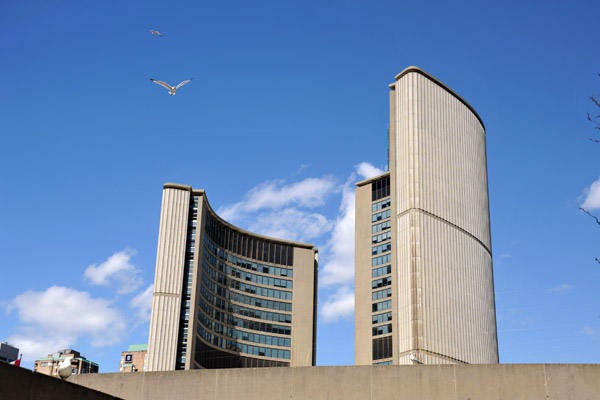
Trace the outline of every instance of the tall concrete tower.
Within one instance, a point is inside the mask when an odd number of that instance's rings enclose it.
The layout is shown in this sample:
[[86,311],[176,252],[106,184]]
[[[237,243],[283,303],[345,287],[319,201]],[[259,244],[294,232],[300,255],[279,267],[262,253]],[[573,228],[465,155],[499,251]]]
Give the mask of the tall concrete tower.
[[481,119],[470,105],[456,93],[431,75],[416,67],[409,67],[397,75],[390,87],[390,172],[356,184],[355,287],[355,365],[397,364],[498,363],[498,354],[492,262],[488,190],[485,129]]

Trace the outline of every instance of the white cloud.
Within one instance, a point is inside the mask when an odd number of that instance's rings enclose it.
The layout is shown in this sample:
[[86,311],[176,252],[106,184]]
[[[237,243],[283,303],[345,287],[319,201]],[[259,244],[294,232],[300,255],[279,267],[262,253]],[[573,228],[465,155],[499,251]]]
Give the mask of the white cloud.
[[343,284],[352,281],[354,277],[354,256],[355,202],[353,182],[356,177],[353,174],[343,187],[342,194],[342,200],[331,237],[324,250],[327,255],[319,282],[322,287],[338,284]]
[[373,165],[367,162],[362,162],[356,166],[356,170],[359,175],[364,179],[368,179],[384,173],[385,171],[373,166]]
[[579,333],[594,337],[599,336],[600,332],[599,331],[594,329],[587,326],[586,326],[581,330],[580,329]]
[[268,236],[290,240],[299,241],[304,241],[313,239],[331,230],[332,224],[324,215],[317,213],[311,213],[292,208],[288,208],[277,212],[261,214],[255,217],[255,222],[247,228],[253,232]]
[[353,290],[348,286],[342,286],[337,289],[337,291],[328,298],[323,305],[321,311],[321,316],[325,322],[334,322],[342,318],[346,318],[352,316],[354,312],[354,299],[355,299]]
[[128,303],[131,308],[137,309],[137,315],[142,323],[150,320],[150,316],[152,304],[153,292],[153,284],[152,284],[142,292],[137,295]]
[[26,360],[32,361],[58,349],[73,347],[80,338],[89,342],[94,346],[101,346],[114,344],[120,341],[125,330],[126,325],[121,313],[106,300],[101,298],[92,298],[89,293],[61,286],[53,286],[42,292],[28,291],[16,296],[8,305],[8,312],[15,310],[21,323],[20,332],[10,337],[10,341],[20,348]]
[[581,207],[589,211],[591,210],[600,209],[600,176],[599,179],[592,183],[590,187],[585,189],[583,195],[586,196],[584,201],[581,205]]
[[137,251],[130,249],[126,249],[112,255],[104,262],[97,266],[95,264],[88,266],[84,273],[84,277],[93,285],[98,285],[105,286],[115,282],[118,286],[118,292],[122,294],[130,293],[138,289],[141,283],[139,276],[140,272],[138,268],[130,263],[130,259]]
[[279,209],[293,205],[309,208],[313,208],[324,204],[326,198],[330,195],[335,184],[335,180],[330,176],[319,178],[308,178],[296,183],[285,185],[284,180],[267,181],[253,188],[244,196],[244,200],[221,208],[216,213],[227,221],[235,221],[249,213],[255,212],[264,209]]
[[573,287],[572,285],[568,284],[561,284],[548,290],[549,292],[558,294],[562,294],[572,289]]

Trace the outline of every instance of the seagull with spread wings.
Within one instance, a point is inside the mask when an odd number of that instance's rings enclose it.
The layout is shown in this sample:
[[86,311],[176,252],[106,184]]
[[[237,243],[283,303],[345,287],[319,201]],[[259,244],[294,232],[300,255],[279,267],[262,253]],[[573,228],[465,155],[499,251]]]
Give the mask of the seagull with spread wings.
[[160,37],[164,36],[158,31],[154,30],[148,30],[153,34],[154,36],[154,34],[159,36]]
[[177,90],[178,89],[192,80],[193,78],[184,81],[180,83],[176,86],[172,86],[162,81],[157,80],[150,78],[150,80],[168,89],[170,94],[171,95],[175,95]]

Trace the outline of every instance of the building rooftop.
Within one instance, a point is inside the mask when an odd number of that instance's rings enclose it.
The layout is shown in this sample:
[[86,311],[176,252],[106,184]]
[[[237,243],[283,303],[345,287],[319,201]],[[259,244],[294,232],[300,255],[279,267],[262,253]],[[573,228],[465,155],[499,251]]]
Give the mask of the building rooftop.
[[128,350],[129,352],[142,351],[147,351],[148,347],[148,344],[131,344],[133,345],[129,345]]

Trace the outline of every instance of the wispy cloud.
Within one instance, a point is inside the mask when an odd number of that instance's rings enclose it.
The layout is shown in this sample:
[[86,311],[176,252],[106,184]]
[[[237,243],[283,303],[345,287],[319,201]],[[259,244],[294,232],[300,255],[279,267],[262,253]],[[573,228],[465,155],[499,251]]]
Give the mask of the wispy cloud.
[[584,202],[581,205],[581,207],[588,211],[593,210],[600,209],[600,176],[599,179],[593,182],[590,187],[585,189],[582,196],[585,196]]
[[325,322],[334,322],[340,319],[351,317],[354,312],[354,291],[348,286],[340,286],[324,303],[321,310],[321,316]]
[[293,206],[305,208],[313,208],[324,204],[326,198],[332,194],[332,190],[335,185],[335,179],[329,175],[321,178],[308,178],[296,183],[286,184],[284,180],[267,181],[251,189],[244,197],[242,201],[221,208],[216,212],[224,219],[231,222],[235,222],[249,213],[257,212],[262,209],[278,210],[279,209]]
[[91,297],[89,293],[62,286],[53,286],[42,292],[34,291],[27,291],[15,297],[9,304],[7,311],[11,312],[16,311],[22,325],[17,328],[19,332],[8,339],[23,351],[23,360],[30,361],[43,356],[52,351],[73,346],[82,339],[94,346],[103,346],[118,343],[121,339],[126,327],[123,316],[120,311],[105,299]]
[[342,200],[330,240],[326,244],[324,253],[327,253],[326,261],[323,266],[319,282],[322,287],[339,284],[344,284],[353,280],[354,276],[354,258],[355,202],[353,183],[356,177],[353,174],[343,187],[342,192]]
[[595,337],[599,337],[600,336],[600,332],[597,330],[587,326],[584,327],[584,328],[579,331],[579,333],[589,336]]
[[249,226],[249,230],[263,235],[290,240],[305,241],[316,238],[331,230],[332,224],[324,215],[291,208],[287,208],[279,211],[257,215],[254,222]]
[[139,322],[146,322],[150,320],[150,316],[152,304],[153,292],[153,283],[143,291],[138,294],[130,300],[129,305],[132,308],[137,310],[136,314],[139,318]]
[[117,285],[119,293],[124,294],[130,293],[138,289],[141,283],[139,276],[140,272],[137,267],[130,263],[131,257],[136,254],[136,250],[126,249],[112,255],[105,261],[99,265],[94,264],[87,267],[84,273],[84,277],[93,285],[107,286],[113,284]]
[[548,292],[556,294],[563,294],[572,289],[573,287],[572,285],[568,284],[560,284],[548,290]]

